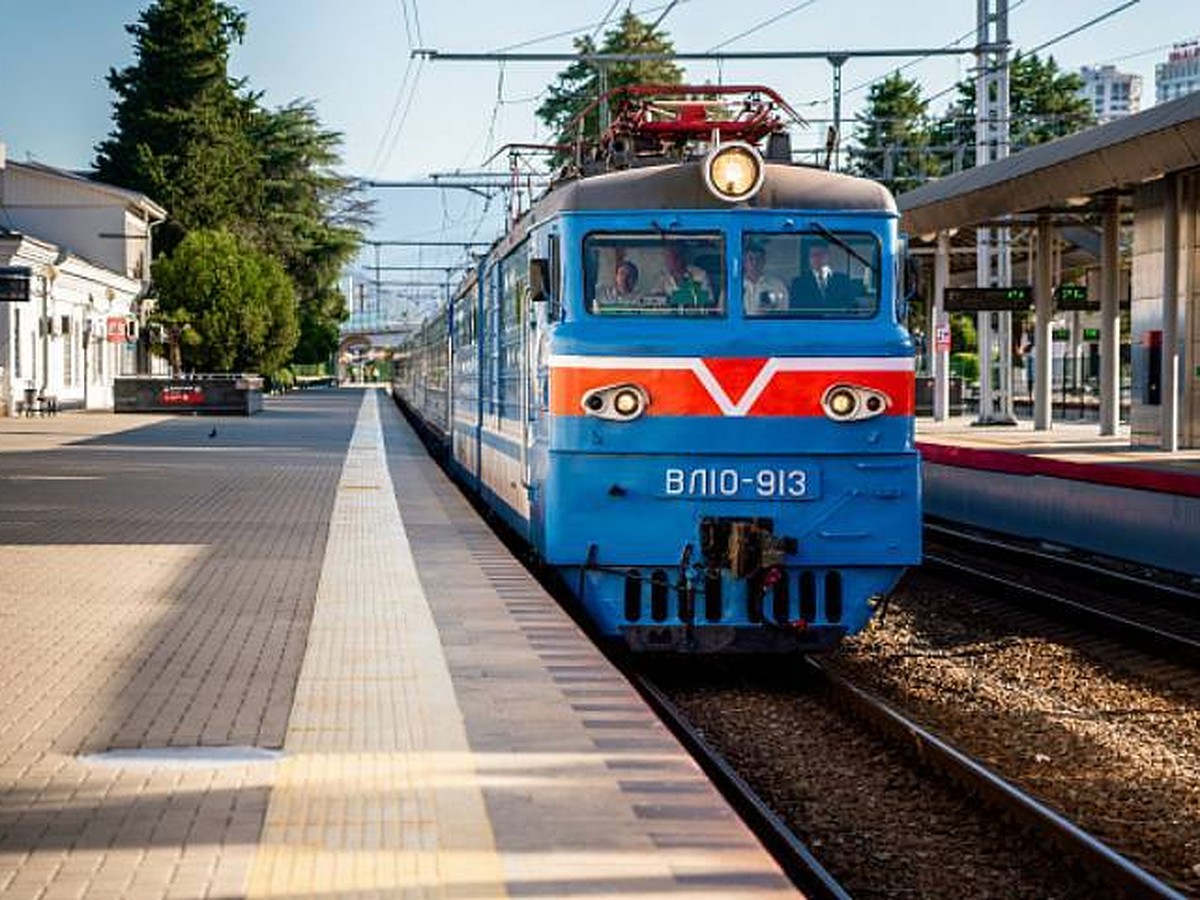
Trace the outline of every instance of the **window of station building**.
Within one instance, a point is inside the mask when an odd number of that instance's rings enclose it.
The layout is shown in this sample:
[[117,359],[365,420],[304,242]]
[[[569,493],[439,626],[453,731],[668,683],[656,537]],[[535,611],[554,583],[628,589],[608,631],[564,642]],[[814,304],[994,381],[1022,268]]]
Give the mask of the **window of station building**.
[[719,234],[595,233],[584,238],[584,294],[589,313],[610,316],[658,316],[707,317],[724,315],[725,255],[723,238]]
[[742,289],[745,314],[751,318],[869,318],[877,312],[879,301],[880,244],[874,235],[860,233],[808,233],[745,233],[742,242]]

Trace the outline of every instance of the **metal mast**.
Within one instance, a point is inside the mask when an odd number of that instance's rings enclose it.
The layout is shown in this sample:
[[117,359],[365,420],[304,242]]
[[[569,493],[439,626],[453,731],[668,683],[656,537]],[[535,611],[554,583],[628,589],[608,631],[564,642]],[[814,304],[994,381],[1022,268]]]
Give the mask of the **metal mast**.
[[[976,167],[998,161],[1009,156],[1010,106],[1008,15],[1008,0],[977,0],[976,83]],[[1015,425],[1013,413],[1011,325],[1012,312],[979,312],[977,319],[980,373],[980,401],[977,425]],[[988,226],[977,229],[977,285],[983,287],[1011,287],[1010,228]],[[1037,347],[1035,353],[1050,353],[1050,347]],[[999,358],[995,370],[992,362],[994,353]]]

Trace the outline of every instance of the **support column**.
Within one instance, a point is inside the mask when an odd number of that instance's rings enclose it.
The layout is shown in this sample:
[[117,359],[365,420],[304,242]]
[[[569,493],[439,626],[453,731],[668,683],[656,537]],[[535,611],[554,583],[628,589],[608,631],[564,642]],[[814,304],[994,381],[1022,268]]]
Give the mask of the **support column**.
[[1100,435],[1115,435],[1119,424],[1120,412],[1120,326],[1119,287],[1120,283],[1119,234],[1120,223],[1119,196],[1107,198],[1103,216],[1100,283],[1101,295],[1100,386]]
[[1044,431],[1051,429],[1052,411],[1052,369],[1053,347],[1052,341],[1053,245],[1054,234],[1049,215],[1038,216],[1037,229],[1036,277],[1034,292],[1035,298],[1034,352],[1035,360],[1034,387],[1034,430]]
[[1165,194],[1163,208],[1163,241],[1162,360],[1161,450],[1175,453],[1179,448],[1179,376],[1180,362],[1178,329],[1179,233],[1179,176],[1173,172],[1164,177]]
[[933,416],[935,421],[945,421],[949,412],[949,348],[943,350],[938,347],[937,336],[940,328],[949,329],[949,319],[944,308],[945,291],[949,284],[949,257],[950,241],[949,232],[938,231],[935,252],[932,326],[931,333],[927,338],[927,345],[930,356],[933,378]]

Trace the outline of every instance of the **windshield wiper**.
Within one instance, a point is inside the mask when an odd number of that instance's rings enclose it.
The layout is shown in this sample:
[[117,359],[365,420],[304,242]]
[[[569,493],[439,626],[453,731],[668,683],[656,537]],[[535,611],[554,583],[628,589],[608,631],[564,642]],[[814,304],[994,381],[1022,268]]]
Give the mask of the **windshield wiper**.
[[864,257],[849,244],[821,223],[812,220],[808,225],[827,239],[835,243],[846,252],[864,265],[873,275],[877,275],[875,264]]

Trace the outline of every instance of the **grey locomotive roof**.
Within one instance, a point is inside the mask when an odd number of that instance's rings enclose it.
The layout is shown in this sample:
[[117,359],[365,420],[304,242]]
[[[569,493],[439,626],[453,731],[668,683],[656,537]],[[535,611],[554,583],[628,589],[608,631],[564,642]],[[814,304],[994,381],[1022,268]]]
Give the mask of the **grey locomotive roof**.
[[760,192],[748,202],[733,204],[717,199],[705,188],[700,161],[630,169],[578,179],[555,187],[536,204],[533,215],[539,220],[562,211],[584,210],[671,209],[689,210],[738,208],[839,210],[896,212],[896,206],[890,192],[876,182],[815,168],[767,163],[765,182]]
[[1061,205],[1067,198],[1127,187],[1151,178],[1200,165],[1200,93],[1194,93],[1136,114],[1022,151],[1003,160],[939,179],[903,194],[899,199],[905,230],[918,233],[968,225],[1007,214]]

